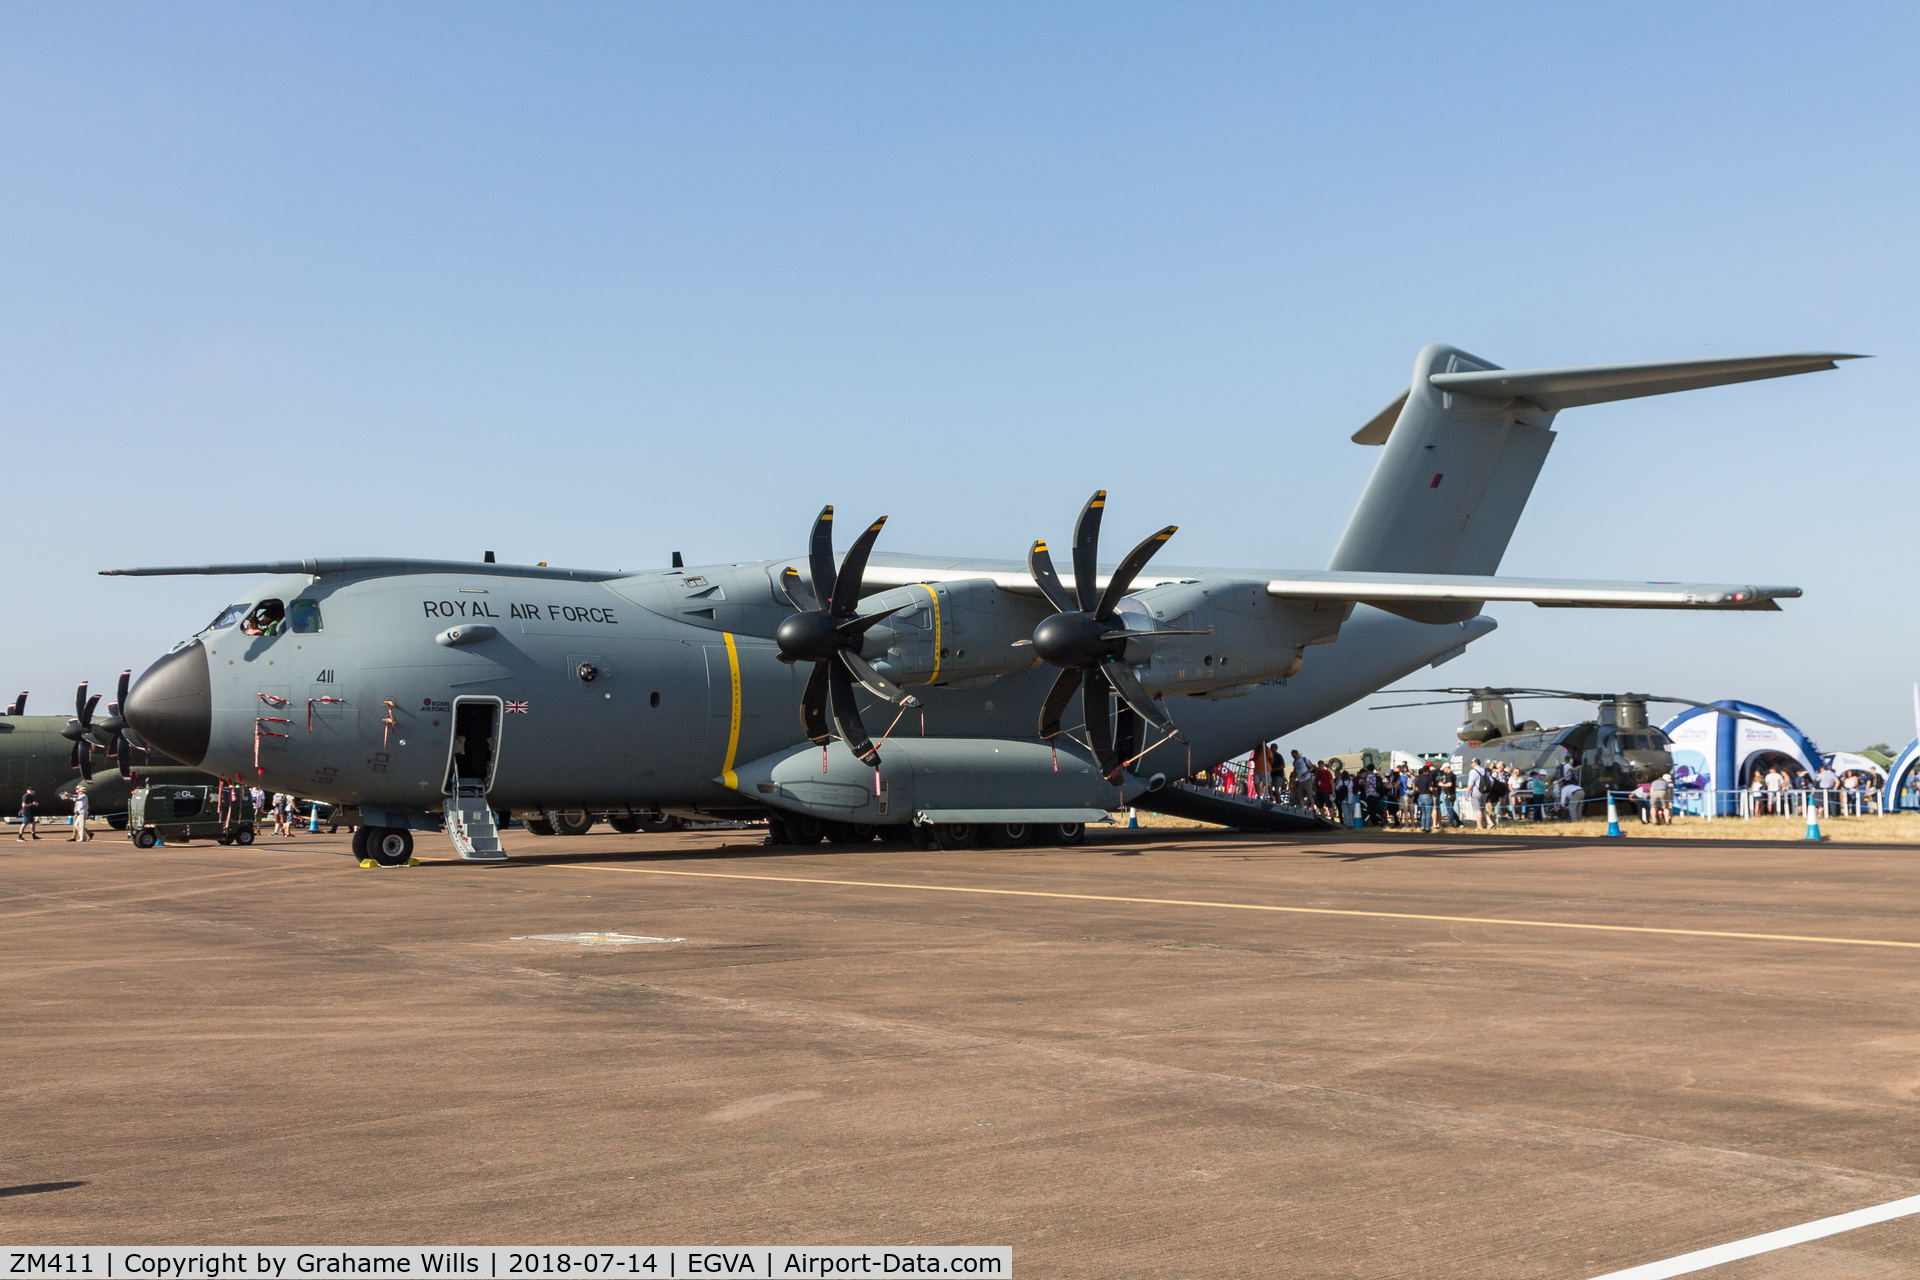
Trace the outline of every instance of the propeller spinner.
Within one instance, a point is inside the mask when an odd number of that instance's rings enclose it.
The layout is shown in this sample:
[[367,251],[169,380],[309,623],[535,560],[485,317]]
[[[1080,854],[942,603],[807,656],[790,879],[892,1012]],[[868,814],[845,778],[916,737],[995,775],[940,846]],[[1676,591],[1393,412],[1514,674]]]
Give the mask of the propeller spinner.
[[861,721],[854,686],[856,682],[881,699],[903,707],[919,706],[919,701],[885,679],[858,653],[866,630],[904,606],[861,617],[856,611],[868,558],[887,517],[880,517],[859,536],[836,571],[832,551],[833,506],[827,505],[816,519],[808,546],[812,590],[790,566],[780,576],[781,587],[798,612],[782,621],[775,634],[784,662],[812,661],[815,665],[802,698],[802,726],[810,741],[823,746],[834,736],[828,719],[851,751],[870,767],[879,767],[880,757]]
[[[1170,525],[1136,545],[1114,572],[1103,592],[1097,586],[1098,535],[1107,492],[1095,491],[1076,522],[1072,552],[1075,586],[1070,594],[1058,576],[1044,539],[1034,541],[1028,555],[1029,570],[1056,612],[1037,625],[1032,641],[1037,656],[1062,670],[1042,705],[1039,726],[1040,737],[1050,741],[1062,733],[1060,718],[1076,690],[1080,691],[1089,741],[1105,777],[1117,779],[1137,737],[1136,718],[1183,741],[1167,714],[1140,684],[1125,659],[1126,644],[1132,636],[1116,613],[1117,604],[1130,592],[1134,578],[1178,528]],[[1109,688],[1123,702],[1117,734],[1111,723],[1108,702]]]

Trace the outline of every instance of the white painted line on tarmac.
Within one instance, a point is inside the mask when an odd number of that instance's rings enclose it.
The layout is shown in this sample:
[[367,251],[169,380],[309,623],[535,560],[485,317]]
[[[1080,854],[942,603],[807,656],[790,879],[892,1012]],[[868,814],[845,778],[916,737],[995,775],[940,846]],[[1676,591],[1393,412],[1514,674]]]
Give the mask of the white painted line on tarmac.
[[1920,949],[1920,941],[1815,936],[1574,922],[1305,907],[1274,904],[1152,898],[923,883],[874,882],[758,874],[707,872],[594,864],[548,863],[539,865],[547,869],[901,890],[915,892],[955,893],[1148,905],[1162,905],[1309,915],[1426,921],[1534,928],[1896,948]]
[[1920,1195],[1917,1195],[1681,1255],[1673,1258],[1607,1273],[1592,1280],[1663,1280],[1886,1221],[1920,1213]]

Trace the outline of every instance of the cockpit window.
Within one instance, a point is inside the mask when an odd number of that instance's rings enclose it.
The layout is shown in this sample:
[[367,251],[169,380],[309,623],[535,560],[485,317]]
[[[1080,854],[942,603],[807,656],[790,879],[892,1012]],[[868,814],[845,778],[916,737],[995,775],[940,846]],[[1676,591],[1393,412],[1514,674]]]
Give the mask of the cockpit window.
[[317,601],[308,599],[295,599],[288,608],[288,621],[292,632],[296,634],[311,634],[319,632],[323,629],[319,605]]
[[241,629],[248,635],[270,637],[279,635],[284,628],[286,612],[283,602],[277,599],[267,599],[259,602],[246,617]]
[[250,605],[244,602],[228,606],[206,629],[211,630],[221,630],[232,626],[236,623],[248,612]]

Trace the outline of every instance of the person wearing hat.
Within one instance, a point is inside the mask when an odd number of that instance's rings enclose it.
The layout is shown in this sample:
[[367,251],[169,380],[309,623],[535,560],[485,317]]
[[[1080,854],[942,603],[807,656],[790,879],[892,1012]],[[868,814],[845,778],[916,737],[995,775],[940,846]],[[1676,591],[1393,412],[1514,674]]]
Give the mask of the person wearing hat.
[[86,789],[77,786],[74,791],[60,794],[61,799],[70,800],[73,806],[72,827],[73,833],[69,837],[69,842],[84,842],[90,838],[86,826],[90,813],[90,805]]
[[1672,789],[1672,777],[1669,772],[1651,781],[1649,788],[1649,797],[1652,823],[1656,825],[1664,824],[1671,825],[1672,819],[1671,805]]

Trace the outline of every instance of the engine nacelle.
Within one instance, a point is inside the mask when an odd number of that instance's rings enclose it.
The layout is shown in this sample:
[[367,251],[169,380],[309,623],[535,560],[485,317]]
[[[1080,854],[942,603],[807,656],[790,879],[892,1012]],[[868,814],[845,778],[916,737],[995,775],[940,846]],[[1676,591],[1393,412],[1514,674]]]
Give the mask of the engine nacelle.
[[883,675],[901,685],[973,685],[1039,664],[1032,645],[1015,643],[1030,640],[1036,624],[1052,610],[1044,601],[1016,595],[983,578],[906,586],[864,598],[857,607],[863,616],[899,605],[906,606],[867,632],[860,652]]
[[[1119,610],[1129,629],[1143,632],[1141,638],[1128,641],[1127,656],[1148,692],[1161,695],[1235,696],[1269,680],[1292,676],[1300,670],[1307,646],[1332,642],[1353,607],[1345,602],[1314,603],[1276,598],[1267,593],[1265,580],[1205,579],[1166,584],[1137,592],[1122,602]],[[1152,630],[1199,631],[1207,634],[1150,638]]]

